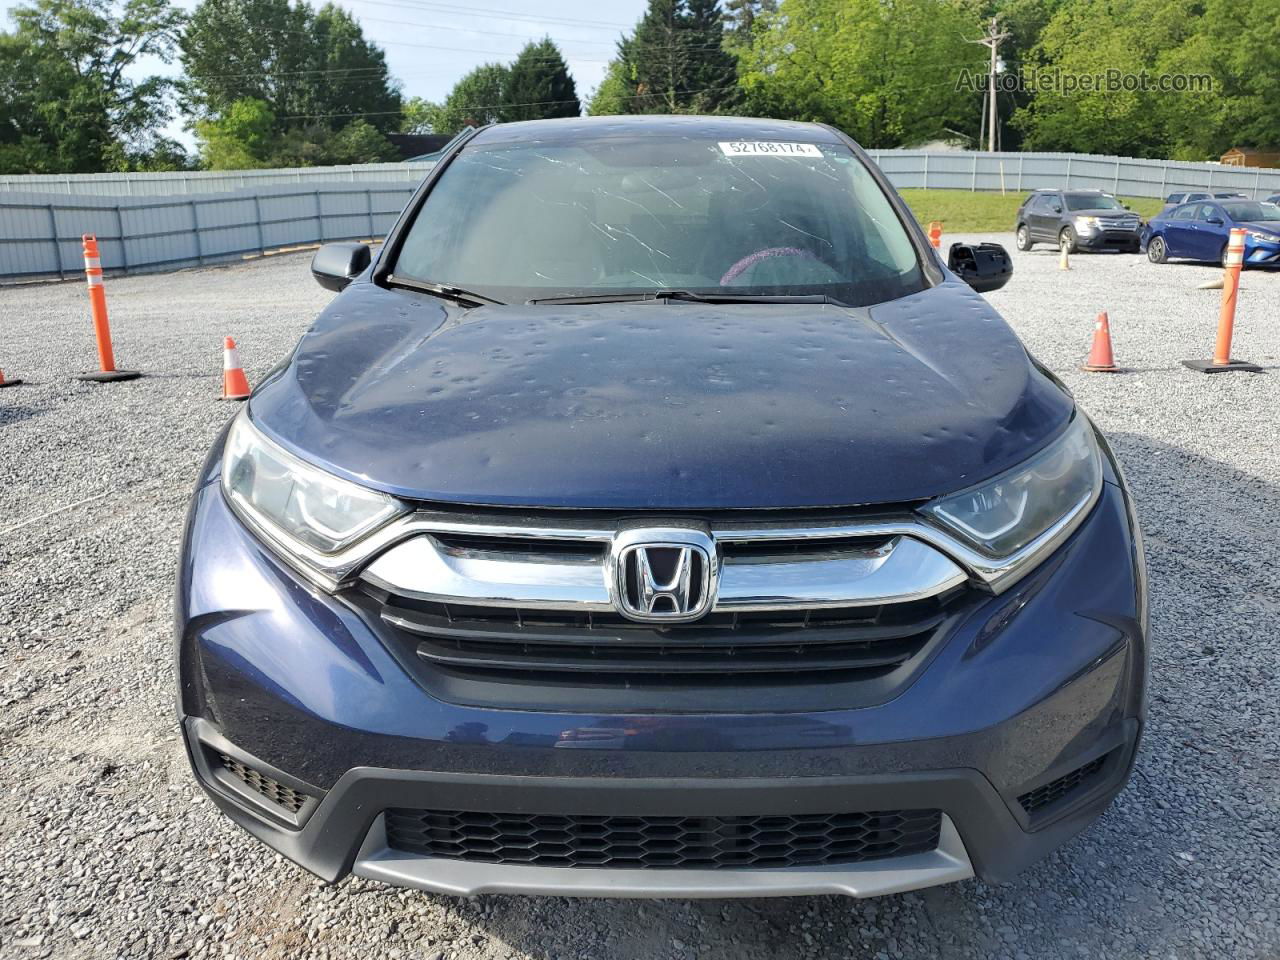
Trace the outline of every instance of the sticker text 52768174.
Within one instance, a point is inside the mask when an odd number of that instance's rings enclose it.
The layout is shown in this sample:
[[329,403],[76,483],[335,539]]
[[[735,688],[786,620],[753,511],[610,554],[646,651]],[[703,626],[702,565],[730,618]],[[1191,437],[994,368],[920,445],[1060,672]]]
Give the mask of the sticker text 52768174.
[[773,141],[729,141],[719,143],[720,150],[728,157],[766,156],[798,156],[822,158],[821,150],[813,143],[777,142]]

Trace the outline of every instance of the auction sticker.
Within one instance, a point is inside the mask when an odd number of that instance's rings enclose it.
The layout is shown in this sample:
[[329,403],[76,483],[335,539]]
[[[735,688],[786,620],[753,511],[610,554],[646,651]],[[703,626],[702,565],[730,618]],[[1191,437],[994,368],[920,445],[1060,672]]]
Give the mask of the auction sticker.
[[778,142],[770,141],[730,141],[718,143],[724,155],[731,157],[764,156],[785,156],[822,157],[822,152],[817,146],[811,143]]

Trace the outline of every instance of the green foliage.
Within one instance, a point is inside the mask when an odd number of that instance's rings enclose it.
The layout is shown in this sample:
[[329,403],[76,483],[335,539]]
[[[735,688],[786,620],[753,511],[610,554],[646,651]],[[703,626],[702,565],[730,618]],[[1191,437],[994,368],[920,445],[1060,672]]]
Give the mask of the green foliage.
[[187,72],[185,88],[189,100],[203,118],[195,123],[204,162],[214,168],[371,162],[396,158],[384,134],[401,127],[401,97],[387,70],[383,51],[365,39],[358,23],[341,8],[329,3],[316,11],[306,3],[287,0],[201,0],[181,41],[182,59]]
[[763,28],[756,31],[753,47],[742,56],[742,81],[750,113],[835,124],[866,147],[891,147],[943,137],[956,130],[975,132],[982,95],[955,90],[955,79],[963,66],[982,71],[986,50],[964,40],[977,34],[978,16],[961,3],[940,0],[783,0],[777,13],[763,17]]
[[756,23],[762,16],[777,12],[777,0],[724,0],[724,19],[726,31],[726,42],[732,46],[750,46]]
[[[1059,8],[1045,26],[1030,54],[1031,63],[1043,71],[1051,67],[1071,76],[1104,74],[1109,69],[1158,75],[1177,50],[1191,38],[1196,24],[1194,13],[1199,0],[1139,0],[1117,5],[1105,0],[1073,0]],[[1171,112],[1187,108],[1182,94],[1165,94],[1154,91],[1095,89],[1069,92],[1041,91],[1013,117],[1013,124],[1025,133],[1025,147],[1034,150],[1064,150],[1137,156],[1167,156],[1174,145],[1169,121]]]
[[233,102],[219,118],[196,121],[195,127],[202,163],[208,170],[234,170],[268,166],[275,146],[275,119],[266,101],[247,97]]
[[1175,73],[1212,75],[1214,82],[1213,90],[1171,95],[1162,110],[1175,159],[1215,159],[1232,146],[1280,147],[1280,22],[1275,8],[1265,3],[1247,3],[1240,0],[1205,0],[1193,37],[1161,59],[1162,69]]
[[490,62],[474,69],[457,82],[442,104],[438,105],[424,103],[425,129],[419,131],[454,135],[468,125],[479,126],[499,121],[502,117],[509,72],[506,66]]
[[717,0],[652,0],[631,36],[621,39],[617,53],[592,107],[619,113],[665,113],[670,114],[735,112],[740,103],[735,57],[725,47],[724,20]]
[[594,92],[588,107],[589,115],[595,116],[624,114],[628,112],[627,100],[630,90],[626,80],[623,63],[614,59],[608,65],[605,76]]
[[404,130],[411,132],[455,134],[467,126],[481,126],[489,123],[559,117],[579,116],[581,112],[574,81],[558,48],[548,37],[540,41],[528,43],[510,66],[494,63],[481,65],[462,77],[440,105],[417,99],[411,102],[404,116]]
[[506,121],[514,121],[577,116],[581,115],[581,105],[577,97],[575,83],[557,46],[547,37],[540,41],[526,45],[508,70],[502,101],[502,118]]
[[428,134],[434,132],[434,122],[442,106],[420,97],[411,97],[403,102],[401,114],[400,132],[408,134]]
[[142,57],[170,61],[183,15],[164,0],[126,0],[121,5],[109,0],[39,0],[13,9],[14,31],[0,34],[0,173],[88,172],[162,168],[186,165],[180,146],[159,133],[171,116],[171,81],[158,76],[136,77],[131,69]]
[[326,162],[330,164],[351,164],[394,161],[399,159],[399,154],[379,129],[365,119],[357,117],[332,136],[326,144],[327,156]]

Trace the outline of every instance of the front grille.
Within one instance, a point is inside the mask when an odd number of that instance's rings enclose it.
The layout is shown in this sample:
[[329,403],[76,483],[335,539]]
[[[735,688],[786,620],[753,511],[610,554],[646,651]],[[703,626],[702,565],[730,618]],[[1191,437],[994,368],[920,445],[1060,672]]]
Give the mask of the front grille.
[[390,848],[426,856],[495,864],[606,868],[713,869],[858,863],[932,851],[938,846],[942,815],[937,809],[782,816],[687,817],[683,816],[586,816],[392,809],[386,811],[386,835]]
[[1095,759],[1071,772],[1036,789],[1023,794],[1018,799],[1019,803],[1028,814],[1033,814],[1044,808],[1057,803],[1084,785],[1101,771],[1106,759],[1106,755]]
[[297,814],[302,807],[306,799],[304,795],[282,784],[227,754],[219,754],[222,767],[251,790],[278,806],[292,814]]
[[[342,596],[376,630],[393,656],[435,697],[452,703],[567,712],[766,712],[857,708],[887,701],[921,669],[949,631],[989,595],[971,588],[964,570],[919,532],[917,522],[898,514],[856,516],[843,523],[830,516],[798,516],[786,523],[773,514],[722,519],[659,518],[647,530],[634,518],[536,516],[505,523],[423,513],[413,533],[376,556]],[[717,559],[713,569],[697,559],[697,554]]]
[[382,593],[379,613],[421,661],[451,670],[511,677],[548,674],[606,676],[638,682],[704,681],[711,676],[763,677],[773,676],[881,674],[902,665],[916,655],[947,617],[946,598],[826,611],[714,613],[692,623],[661,626],[633,622],[615,614],[476,607],[408,599]]

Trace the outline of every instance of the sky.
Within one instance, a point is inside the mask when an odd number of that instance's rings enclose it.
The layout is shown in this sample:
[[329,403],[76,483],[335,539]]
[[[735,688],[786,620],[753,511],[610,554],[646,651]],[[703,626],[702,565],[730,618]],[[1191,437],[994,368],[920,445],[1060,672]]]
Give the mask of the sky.
[[[404,97],[418,96],[438,102],[462,75],[484,62],[511,62],[526,42],[548,35],[562,48],[580,96],[584,101],[600,82],[619,35],[632,29],[648,4],[644,0],[481,0],[478,4],[462,0],[337,0],[338,4],[360,19],[366,37],[383,47],[391,74],[400,82]],[[185,118],[176,118],[168,132],[191,149],[194,139],[184,130]],[[141,73],[177,74],[178,64],[140,64]],[[12,28],[7,13],[17,3],[0,0],[4,29]],[[174,4],[190,11],[198,0],[173,0]],[[324,0],[311,0],[312,6],[321,6]]]

